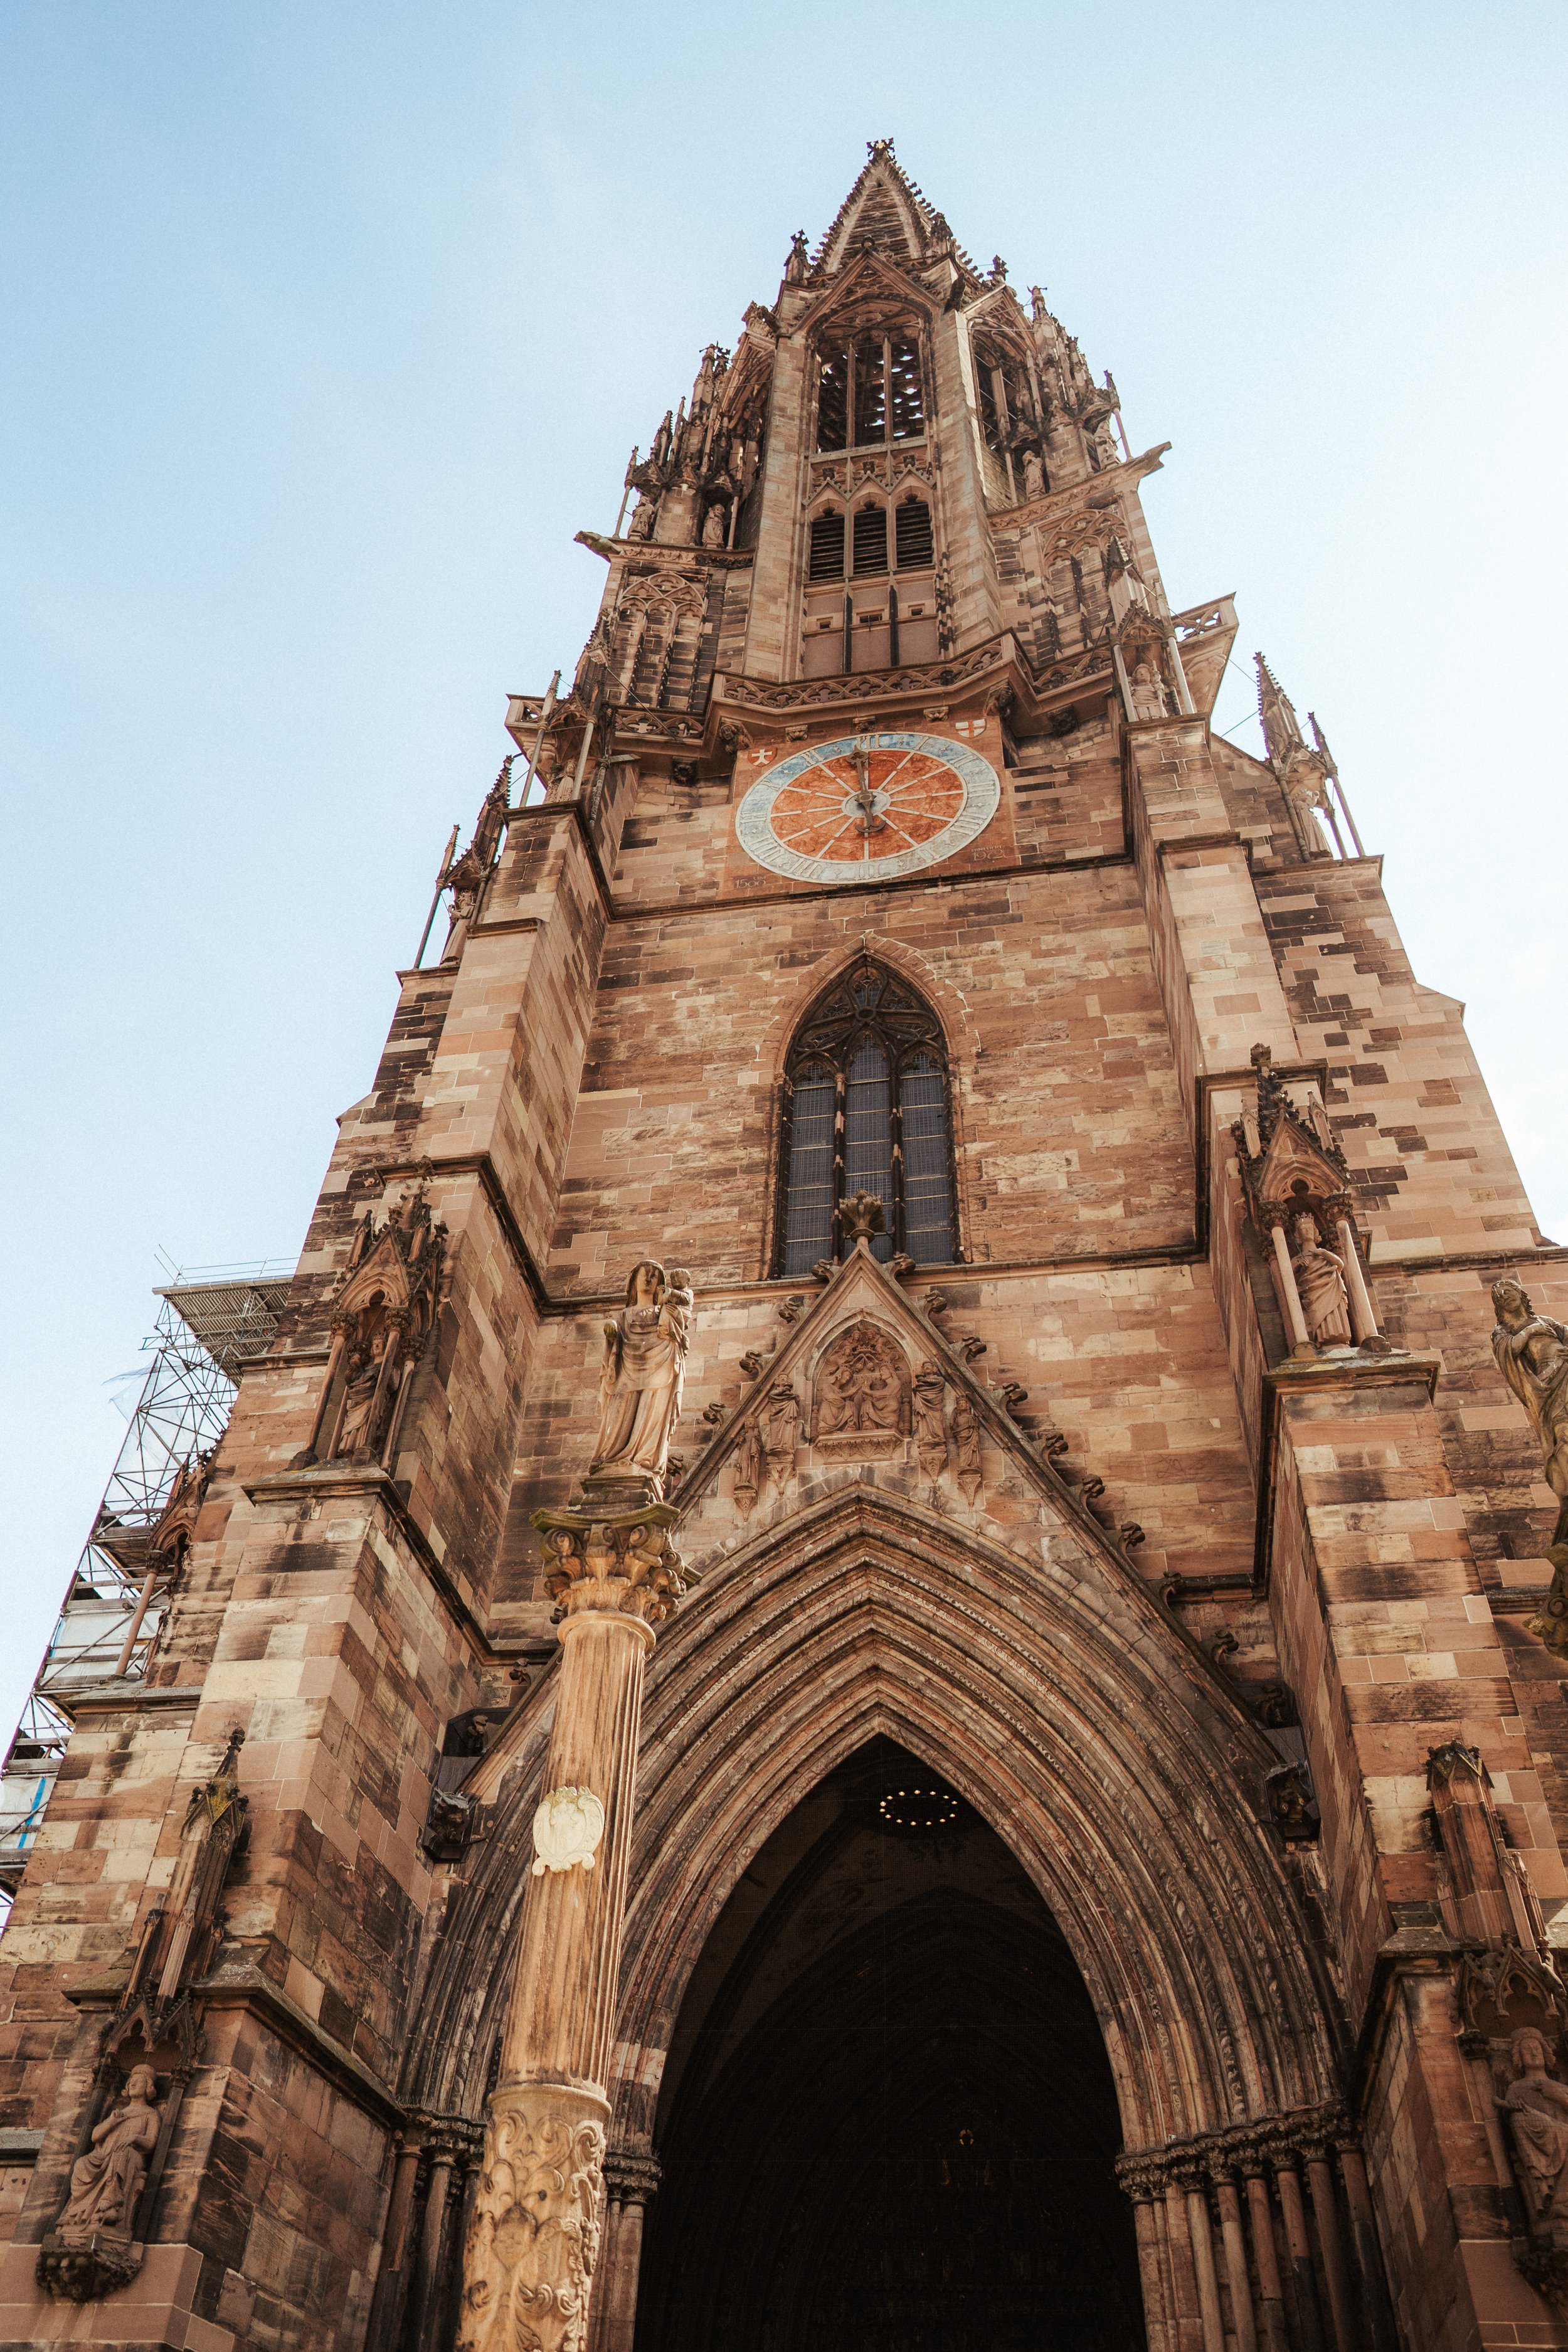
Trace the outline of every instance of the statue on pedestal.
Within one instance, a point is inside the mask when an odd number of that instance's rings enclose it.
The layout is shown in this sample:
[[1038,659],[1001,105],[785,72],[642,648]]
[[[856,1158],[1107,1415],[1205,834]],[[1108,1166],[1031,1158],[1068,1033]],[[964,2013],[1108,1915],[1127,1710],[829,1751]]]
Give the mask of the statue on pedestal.
[[1352,1342],[1343,1258],[1321,1245],[1315,1219],[1304,1213],[1293,1221],[1297,1248],[1292,1264],[1303,1313],[1310,1336],[1318,1346],[1350,1346]]
[[1547,1553],[1555,1571],[1544,1606],[1528,1625],[1555,1655],[1568,1659],[1568,1328],[1555,1319],[1537,1315],[1521,1284],[1506,1276],[1492,1286],[1492,1297],[1499,1319],[1490,1338],[1494,1358],[1509,1387],[1530,1416],[1541,1447],[1545,1480],[1559,1502],[1558,1516]]
[[92,2129],[89,2148],[72,2164],[69,2197],[38,2253],[38,2282],[55,2294],[78,2304],[94,2300],[131,2283],[142,2266],[141,2248],[132,2242],[136,2216],[163,2123],[153,2068],[144,2063],[132,2067],[120,2103]]
[[628,1280],[625,1306],[614,1322],[605,1324],[605,1354],[601,1380],[601,1412],[589,1475],[609,1472],[662,1479],[680,1403],[693,1295],[687,1272],[644,1260],[634,1268]]

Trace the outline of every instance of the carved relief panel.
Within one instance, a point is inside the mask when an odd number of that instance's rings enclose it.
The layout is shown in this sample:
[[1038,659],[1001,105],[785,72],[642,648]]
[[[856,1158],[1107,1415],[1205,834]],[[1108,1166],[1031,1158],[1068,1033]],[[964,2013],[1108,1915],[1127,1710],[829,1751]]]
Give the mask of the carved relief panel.
[[831,1458],[868,1461],[900,1454],[911,1427],[911,1377],[906,1356],[889,1336],[864,1318],[848,1328],[829,1347],[818,1364],[813,1385],[811,1442],[818,1454]]

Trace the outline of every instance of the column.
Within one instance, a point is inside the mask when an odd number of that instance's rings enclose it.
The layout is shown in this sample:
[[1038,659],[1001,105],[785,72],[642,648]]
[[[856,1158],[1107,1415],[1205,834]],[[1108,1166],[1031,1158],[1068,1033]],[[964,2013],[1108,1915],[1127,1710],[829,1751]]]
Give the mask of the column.
[[543,2352],[582,2352],[603,2200],[608,2074],[628,1865],[644,1666],[656,1633],[685,1587],[668,1535],[676,1512],[658,1499],[659,1480],[591,1476],[579,1507],[534,1517],[544,1541],[548,1586],[563,1617],[560,1685],[542,1799],[534,1819],[535,1860],[525,1896],[516,1970],[487,2122],[483,2166],[466,2249],[460,2352],[496,2352],[527,2343]]
[[[1384,2264],[1362,2150],[1352,2142],[1342,2140],[1337,2143],[1353,2249],[1362,2288],[1362,2307],[1367,2318],[1374,2352],[1396,2352],[1396,2329],[1389,2296]],[[1496,2137],[1496,2158],[1502,2159],[1501,2136],[1498,2129],[1489,2069],[1482,2077],[1483,2114]],[[1508,2179],[1506,2161],[1502,2160],[1499,2179]]]
[[1293,1353],[1300,1356],[1313,1356],[1316,1351],[1307,1327],[1283,1226],[1277,1221],[1270,1229],[1277,1272],[1277,1285],[1291,1334]]
[[1254,2257],[1257,2268],[1265,2352],[1288,2352],[1288,2335],[1283,2288],[1274,2229],[1273,2211],[1264,2162],[1260,2156],[1244,2163],[1244,2168]]
[[1332,2327],[1339,2352],[1359,2352],[1359,2337],[1349,2274],[1345,2262],[1332,2174],[1325,2144],[1308,2145],[1304,2155],[1327,2287]]
[[1214,2176],[1230,2294],[1233,2328],[1238,2352],[1258,2352],[1258,2339],[1239,2197],[1233,2174],[1222,2164],[1216,2164]]
[[656,2159],[622,2150],[607,2155],[604,2167],[610,2205],[593,2299],[590,2338],[592,2352],[633,2352],[645,2209],[661,2178]]
[[1302,2352],[1327,2352],[1321,2315],[1310,2239],[1299,2178],[1293,2158],[1279,2161],[1276,2175],[1288,2250],[1294,2281]]
[[1198,2283],[1194,2264],[1190,2220],[1185,2191],[1173,2179],[1168,2183],[1165,2193],[1166,2238],[1169,2251],[1172,2294],[1172,2316],[1171,2337],[1176,2352],[1206,2352]]
[[1226,2352],[1226,2341],[1213,2246],[1212,2231],[1205,2183],[1201,2177],[1184,2176],[1184,2183],[1197,2289],[1204,2352]]
[[1357,1343],[1379,1339],[1380,1336],[1373,1308],[1363,1274],[1354,1231],[1347,1218],[1337,1220],[1337,1232],[1343,1261],[1352,1328]]

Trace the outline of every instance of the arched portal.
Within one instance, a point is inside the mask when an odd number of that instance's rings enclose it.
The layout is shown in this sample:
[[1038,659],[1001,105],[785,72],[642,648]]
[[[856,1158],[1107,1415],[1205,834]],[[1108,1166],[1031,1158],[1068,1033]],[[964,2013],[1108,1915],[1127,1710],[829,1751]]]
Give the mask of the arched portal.
[[876,1738],[823,1779],[765,1843],[717,1920],[689,1984],[664,2073],[657,2131],[665,2182],[649,2212],[636,2338],[639,2352],[687,2352],[739,2343],[779,2352],[963,2352],[981,2345],[994,2352],[1129,2352],[1144,2342],[1132,2215],[1112,2169],[1121,2136],[1113,2080],[1089,1995],[1061,1932],[1016,1856],[952,1787],[892,1739]]

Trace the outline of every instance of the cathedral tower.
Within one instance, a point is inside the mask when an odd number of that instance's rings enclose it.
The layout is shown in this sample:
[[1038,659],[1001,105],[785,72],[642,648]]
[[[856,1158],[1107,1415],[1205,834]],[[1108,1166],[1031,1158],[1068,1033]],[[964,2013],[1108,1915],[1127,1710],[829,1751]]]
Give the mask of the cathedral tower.
[[1563,2079],[1568,1576],[1567,1255],[1539,1234],[1453,1002],[1414,977],[1324,738],[1258,656],[1265,761],[1210,730],[1238,621],[1226,596],[1173,610],[1139,502],[1164,452],[1126,445],[1115,387],[998,258],[982,270],[879,140],[841,210],[632,459],[595,625],[569,691],[511,698],[511,755],[444,878],[451,921],[440,960],[410,968],[372,1090],[346,1112],[278,1334],[145,1539],[169,1595],[154,1640],[114,1642],[68,1695],[74,1731],[5,1933],[4,2342],[386,2352],[1090,2344],[1118,2352],[1432,2352],[1568,2341],[1568,2080]]

